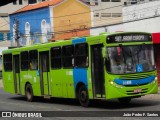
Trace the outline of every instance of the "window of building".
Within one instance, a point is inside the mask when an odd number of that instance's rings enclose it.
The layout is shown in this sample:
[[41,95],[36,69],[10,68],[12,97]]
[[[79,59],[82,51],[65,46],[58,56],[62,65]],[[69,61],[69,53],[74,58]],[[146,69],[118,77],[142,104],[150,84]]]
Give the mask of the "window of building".
[[28,51],[23,51],[25,52],[21,52],[21,70],[23,71],[27,71],[29,67],[29,56]]
[[112,0],[112,2],[121,2],[121,0]]
[[22,0],[19,0],[19,5],[22,5]]
[[111,13],[101,13],[101,17],[111,17]]
[[30,33],[30,26],[29,22],[26,22],[25,27],[25,34],[29,35]]
[[7,33],[7,40],[11,40],[10,33]]
[[99,13],[95,13],[94,16],[95,17],[99,17]]
[[56,69],[61,68],[61,60],[62,62],[61,57],[61,47],[54,47],[52,48],[51,49],[51,68]]
[[75,47],[75,66],[78,67],[88,67],[88,45],[85,43],[81,44],[77,44]]
[[122,15],[122,13],[112,13],[112,17],[121,17]]
[[47,42],[47,23],[45,19],[43,19],[41,23],[41,28],[42,36],[42,40],[43,44],[45,42]]
[[13,5],[17,5],[17,1],[15,1],[14,0]]
[[6,54],[2,57],[4,57],[3,60],[4,66],[4,70],[7,71],[12,71],[12,54]]
[[28,0],[28,4],[33,4],[37,2],[37,0]]
[[0,41],[3,40],[4,40],[4,33],[0,33]]
[[29,51],[29,68],[32,70],[37,70],[38,68],[38,51],[36,50],[33,50]]
[[26,22],[25,25],[25,31],[26,41],[26,45],[30,45],[30,38],[31,40],[30,33],[30,26],[29,22]]
[[100,0],[103,2],[110,2],[110,0]]
[[62,55],[63,67],[66,68],[70,68],[74,66],[74,55],[73,57],[74,53],[74,47],[71,45],[67,45],[69,46],[63,46],[62,49]]

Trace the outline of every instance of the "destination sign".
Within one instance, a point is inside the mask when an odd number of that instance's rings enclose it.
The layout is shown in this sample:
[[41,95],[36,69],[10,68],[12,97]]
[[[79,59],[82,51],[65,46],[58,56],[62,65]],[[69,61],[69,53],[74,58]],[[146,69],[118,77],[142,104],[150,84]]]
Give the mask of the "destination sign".
[[147,41],[151,41],[151,35],[147,34],[119,34],[117,35],[112,35],[107,37],[107,43],[111,43],[126,42],[138,42]]

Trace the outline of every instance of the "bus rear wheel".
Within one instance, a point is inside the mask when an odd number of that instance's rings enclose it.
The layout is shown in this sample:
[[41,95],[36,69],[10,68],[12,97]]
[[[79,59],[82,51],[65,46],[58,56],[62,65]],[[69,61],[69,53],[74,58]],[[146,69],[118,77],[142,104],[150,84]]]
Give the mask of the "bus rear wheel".
[[27,84],[25,90],[25,95],[27,99],[27,101],[32,102],[33,100],[33,93],[32,86],[29,84]]
[[81,106],[85,107],[89,106],[89,98],[87,89],[86,89],[85,85],[81,85],[83,86],[80,86],[79,91],[78,98],[81,105]]
[[131,98],[120,98],[118,99],[120,103],[125,104],[129,104],[131,100]]

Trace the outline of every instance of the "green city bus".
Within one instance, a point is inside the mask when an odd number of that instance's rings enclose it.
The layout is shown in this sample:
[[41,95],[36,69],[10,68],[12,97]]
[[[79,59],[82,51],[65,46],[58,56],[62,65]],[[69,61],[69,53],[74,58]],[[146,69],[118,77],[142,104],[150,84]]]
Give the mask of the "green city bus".
[[96,36],[91,36],[79,38],[75,38],[68,40],[60,40],[55,42],[51,42],[42,44],[38,44],[30,46],[21,47],[10,49],[3,51],[3,68],[2,68],[4,91],[9,93],[21,95],[25,95],[28,101],[33,101],[34,96],[41,96],[45,98],[67,98],[78,99],[82,106],[88,106],[91,99],[98,99],[102,100],[117,99],[122,103],[125,104],[130,102],[132,98],[137,98],[149,94],[156,94],[158,91],[158,84],[156,74],[154,59],[154,54],[152,41],[152,37],[150,33],[140,32],[116,32],[114,33],[102,33]]

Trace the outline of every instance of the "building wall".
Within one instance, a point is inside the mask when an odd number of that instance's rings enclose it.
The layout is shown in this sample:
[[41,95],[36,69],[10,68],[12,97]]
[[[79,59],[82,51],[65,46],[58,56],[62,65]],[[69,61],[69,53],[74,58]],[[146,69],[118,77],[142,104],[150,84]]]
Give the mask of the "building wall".
[[0,17],[0,32],[4,32],[9,31],[9,18],[7,17]]
[[159,4],[160,6],[160,1],[153,1],[149,2],[141,4],[136,4],[131,6],[127,6],[123,8],[123,22],[125,22],[124,25],[124,30],[127,31],[140,31],[153,32],[151,33],[155,32],[159,32],[160,30],[160,8]]
[[[50,31],[50,16],[49,7],[45,8],[43,8],[29,11],[15,14],[10,15],[10,30],[11,36],[13,36],[11,39],[14,40],[13,28],[13,26],[15,23],[15,19],[18,20],[19,24],[19,27],[18,28],[20,33],[21,39],[19,40],[23,42],[21,44],[23,45],[36,43],[43,42],[42,40],[42,36],[41,32],[42,34],[41,26],[42,20],[45,20],[47,24],[47,30]],[[30,30],[29,34],[30,35],[26,34],[26,31],[25,26],[27,22],[30,24]],[[27,43],[26,38],[31,40],[30,43]]]
[[[93,6],[94,16],[94,27],[99,26],[113,24],[117,23],[122,22],[123,18],[122,20],[122,8],[124,4],[124,2],[127,0],[121,0],[118,2],[114,2],[111,0],[107,1],[103,0],[105,1],[101,0],[96,0],[98,1],[97,5],[95,5]],[[87,1],[89,0],[85,0]]]
[[105,27],[106,29],[105,25],[104,27],[92,28],[90,31],[90,35],[99,35],[101,33],[106,32],[106,31]]
[[99,35],[100,33],[107,32],[120,32],[124,31],[124,28],[123,23],[119,23],[121,24],[106,25],[104,26],[91,28],[90,33],[90,35]]
[[28,0],[23,0],[23,4],[21,5],[19,4],[19,0],[17,0],[17,4],[14,5],[13,3],[10,3],[1,7],[0,8],[0,17],[2,15],[6,15],[10,14],[23,7],[27,5],[28,5]]
[[[54,31],[57,38],[58,35],[62,35],[58,32],[62,32],[63,33],[69,30],[74,30],[79,29],[90,28],[91,26],[91,18],[90,7],[86,5],[81,3],[77,0],[68,0],[59,5],[54,7],[53,10],[54,24],[53,22],[54,26]],[[86,13],[84,14],[78,14],[80,13]],[[66,16],[64,17],[58,17],[60,16]],[[78,15],[73,15],[73,14],[77,14]]]
[[31,1],[35,1],[35,3],[37,3],[44,1],[45,0],[22,0],[22,4],[19,4],[19,0],[17,0],[16,4],[13,3],[13,2],[0,7],[0,16],[3,15],[11,14],[12,13],[16,11],[29,4],[34,3],[34,2]]

